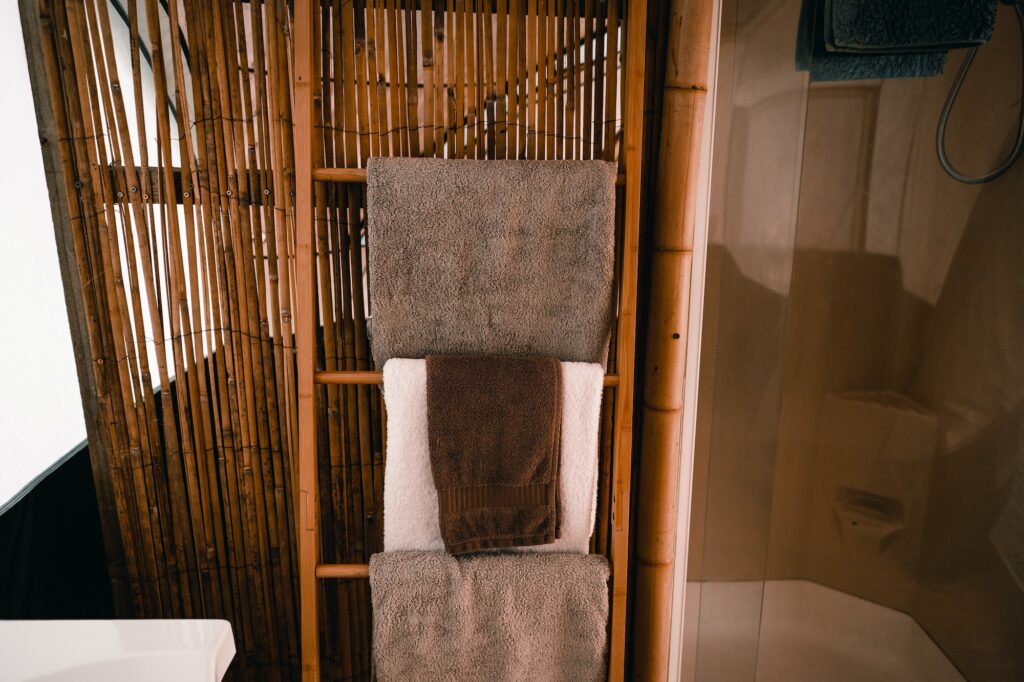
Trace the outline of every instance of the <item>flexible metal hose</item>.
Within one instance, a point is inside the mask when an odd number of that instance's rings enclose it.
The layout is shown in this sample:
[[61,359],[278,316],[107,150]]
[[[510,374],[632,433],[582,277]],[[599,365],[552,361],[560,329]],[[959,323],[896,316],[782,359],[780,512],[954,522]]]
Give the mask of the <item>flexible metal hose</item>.
[[1004,174],[1015,162],[1024,150],[1024,1],[1018,1],[1014,6],[1018,19],[1021,42],[1021,82],[1017,133],[1014,145],[1009,155],[999,166],[987,173],[975,176],[967,175],[957,170],[948,158],[945,141],[947,127],[951,112],[977,51],[977,46],[968,51],[944,104],[939,121],[936,136],[936,149],[941,166],[949,176],[960,182],[968,184],[980,184],[988,182]]

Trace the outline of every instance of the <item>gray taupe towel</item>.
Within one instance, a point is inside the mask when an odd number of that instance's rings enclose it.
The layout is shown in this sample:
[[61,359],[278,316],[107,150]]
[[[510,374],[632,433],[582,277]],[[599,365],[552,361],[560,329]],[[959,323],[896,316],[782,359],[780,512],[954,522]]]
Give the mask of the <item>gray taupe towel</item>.
[[437,493],[441,534],[448,552],[455,554],[492,549],[553,543],[559,536],[559,484],[562,389],[559,361],[548,357],[466,356],[429,356],[426,360],[427,429],[433,478]]
[[609,567],[603,556],[568,554],[482,554],[459,557],[430,552],[393,552],[373,555],[369,570],[373,611],[373,646],[377,677],[380,681],[537,682],[595,681],[604,679]]
[[615,165],[600,161],[485,161],[406,158],[371,158],[368,164],[368,268],[372,311],[371,346],[376,367],[381,368],[389,358],[422,358],[428,355],[474,354],[545,355],[569,361],[605,363],[612,313],[612,279],[614,252]]

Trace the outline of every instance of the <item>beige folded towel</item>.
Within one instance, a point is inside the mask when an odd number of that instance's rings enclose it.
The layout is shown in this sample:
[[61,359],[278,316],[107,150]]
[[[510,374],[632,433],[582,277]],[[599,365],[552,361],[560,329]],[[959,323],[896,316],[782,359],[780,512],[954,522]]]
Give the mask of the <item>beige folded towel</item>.
[[369,570],[373,611],[373,646],[377,678],[383,682],[416,680],[473,682],[539,682],[594,681],[604,679],[608,606],[608,563],[601,555],[551,554],[482,554],[453,557],[444,553],[396,552],[373,555]]

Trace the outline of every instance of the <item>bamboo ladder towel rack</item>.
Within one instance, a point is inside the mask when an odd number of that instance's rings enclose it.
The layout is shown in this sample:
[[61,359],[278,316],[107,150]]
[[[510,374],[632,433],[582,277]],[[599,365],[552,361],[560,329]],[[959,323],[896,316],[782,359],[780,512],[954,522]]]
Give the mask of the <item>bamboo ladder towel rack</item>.
[[[318,371],[316,365],[316,316],[314,292],[314,182],[360,184],[366,182],[365,168],[346,167],[319,168],[314,162],[314,73],[316,21],[312,0],[294,1],[294,93],[295,213],[296,340],[298,399],[297,518],[302,677],[307,681],[320,680],[318,580],[327,579],[362,579],[368,577],[367,563],[321,563],[320,546],[315,398],[316,384],[373,385],[381,383],[380,371]],[[618,309],[615,343],[616,373],[607,375],[604,385],[615,389],[614,441],[612,451],[610,564],[612,572],[608,679],[623,680],[626,654],[626,607],[634,377],[643,113],[647,0],[627,0],[621,37],[625,44],[621,153],[625,172],[619,176],[622,218],[619,268],[617,272]],[[530,107],[537,101],[539,116],[547,112],[548,121],[554,121],[555,97],[546,97],[539,87],[536,98],[530,90]],[[546,21],[538,21],[537,2],[533,0],[527,13],[529,29],[543,31]],[[610,1],[607,12],[619,12],[617,1]],[[553,145],[554,136],[549,134],[539,144]],[[609,30],[609,41],[619,38]],[[547,59],[553,72],[555,59]]]

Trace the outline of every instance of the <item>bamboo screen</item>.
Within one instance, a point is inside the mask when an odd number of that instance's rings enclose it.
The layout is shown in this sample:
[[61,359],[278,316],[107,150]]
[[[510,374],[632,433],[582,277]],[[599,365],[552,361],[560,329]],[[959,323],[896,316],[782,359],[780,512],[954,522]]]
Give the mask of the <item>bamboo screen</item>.
[[[133,614],[146,617],[216,617],[231,620],[239,652],[232,674],[244,679],[298,678],[299,665],[292,473],[296,445],[293,310],[294,177],[291,120],[290,11],[285,2],[180,0],[25,0],[38,10],[41,47],[62,172],[58,178],[69,199],[68,214],[87,333],[98,416],[91,435],[106,443],[107,459],[96,471],[116,510],[116,544],[124,555],[110,560],[126,567]],[[324,166],[362,166],[372,154],[485,158],[618,158],[622,6],[600,0],[519,0],[426,2],[322,0],[318,26],[317,161]],[[382,546],[383,404],[376,386],[318,386],[318,443],[325,562],[363,562]],[[315,234],[319,322],[318,362],[323,369],[369,369],[363,187],[320,183],[316,189]],[[363,581],[325,581],[323,587],[325,679],[370,679],[369,586]],[[607,553],[609,538],[609,475],[613,392],[605,392],[599,513],[593,551]]]

